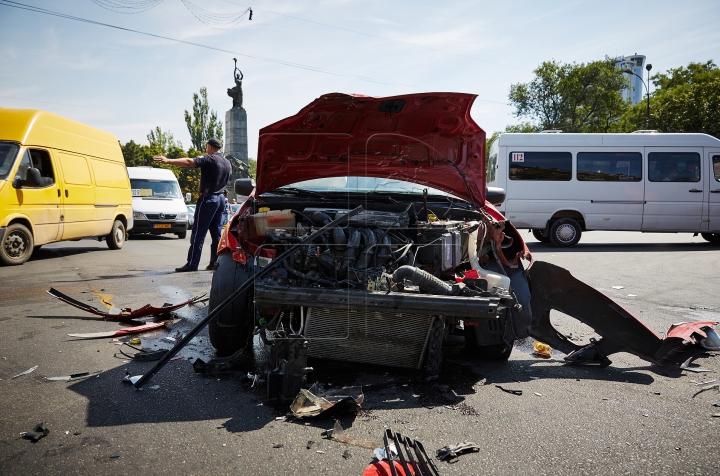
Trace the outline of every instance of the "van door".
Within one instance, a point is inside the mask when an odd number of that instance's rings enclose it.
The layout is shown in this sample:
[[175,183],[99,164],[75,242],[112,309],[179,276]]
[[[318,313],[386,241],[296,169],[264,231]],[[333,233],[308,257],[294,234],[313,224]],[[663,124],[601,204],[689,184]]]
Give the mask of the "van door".
[[57,152],[63,175],[64,224],[62,236],[62,240],[90,237],[94,235],[95,221],[95,190],[92,182],[89,168],[85,157],[65,152]]
[[48,150],[29,148],[24,151],[17,173],[13,179],[22,181],[26,180],[27,170],[31,167],[40,170],[41,180],[40,185],[36,187],[23,185],[15,190],[19,207],[19,212],[25,215],[31,220],[34,230],[33,238],[35,245],[39,245],[56,241],[60,238],[61,208],[60,188],[57,182],[52,161]]
[[646,168],[645,201],[643,212],[642,230],[669,231],[702,231],[703,207],[707,200],[701,167],[703,149],[699,147],[645,147]]
[[708,231],[715,233],[720,233],[720,149],[708,151],[708,163],[710,167],[708,175],[709,182],[708,225]]

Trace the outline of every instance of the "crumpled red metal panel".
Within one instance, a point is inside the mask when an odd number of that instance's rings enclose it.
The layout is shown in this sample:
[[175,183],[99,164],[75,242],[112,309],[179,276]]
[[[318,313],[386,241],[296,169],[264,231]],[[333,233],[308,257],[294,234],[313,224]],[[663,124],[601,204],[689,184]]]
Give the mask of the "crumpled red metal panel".
[[707,338],[707,334],[701,329],[705,327],[713,327],[718,324],[718,322],[712,321],[706,321],[702,322],[685,322],[671,325],[667,333],[667,338],[680,338],[686,341],[698,343],[696,338],[693,336],[698,335],[703,338]]

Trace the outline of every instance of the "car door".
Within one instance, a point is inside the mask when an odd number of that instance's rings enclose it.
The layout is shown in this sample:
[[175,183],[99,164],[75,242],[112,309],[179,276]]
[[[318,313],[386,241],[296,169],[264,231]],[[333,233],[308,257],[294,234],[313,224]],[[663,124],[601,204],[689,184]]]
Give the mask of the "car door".
[[720,149],[716,149],[708,152],[708,163],[711,169],[707,175],[709,179],[708,226],[708,231],[716,233],[720,233]]
[[[35,148],[29,148],[24,151],[13,183],[18,185],[15,190],[20,213],[24,214],[31,220],[34,230],[34,244],[39,245],[59,240],[61,225],[61,205],[60,190],[51,158],[47,150]],[[31,167],[40,170],[41,180],[39,186],[19,185],[26,180],[27,170]]]
[[643,210],[642,230],[655,231],[702,231],[703,209],[707,199],[702,168],[703,149],[699,147],[645,147],[646,170],[645,199]]
[[95,229],[95,191],[86,157],[66,152],[56,152],[62,169],[64,190],[63,196],[64,206],[64,224],[62,236],[63,240],[84,238],[93,236]]

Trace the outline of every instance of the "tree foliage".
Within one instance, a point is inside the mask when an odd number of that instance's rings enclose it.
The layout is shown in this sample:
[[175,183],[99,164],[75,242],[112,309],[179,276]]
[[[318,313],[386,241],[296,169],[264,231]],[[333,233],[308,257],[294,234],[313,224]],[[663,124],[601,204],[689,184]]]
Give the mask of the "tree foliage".
[[621,126],[624,132],[647,128],[656,129],[662,132],[701,132],[720,138],[720,69],[712,60],[705,63],[691,63],[686,67],[671,69],[664,73],[658,73],[651,78],[656,89],[651,95],[649,124],[646,123],[646,105],[644,101],[631,107],[623,117]]
[[257,176],[257,163],[256,159],[248,158],[248,162],[250,171],[250,175],[254,178],[258,177]]
[[158,125],[154,130],[151,130],[147,137],[150,147],[159,151],[165,156],[172,149],[178,149],[182,150],[182,145],[180,141],[176,141],[172,133],[162,131]]
[[626,87],[629,81],[615,65],[615,61],[609,58],[584,64],[564,64],[554,61],[546,61],[533,71],[535,76],[529,83],[512,84],[509,95],[510,102],[516,109],[514,116],[529,119],[526,124],[536,130],[561,130],[565,132],[609,132],[616,128],[620,118],[628,107],[621,94],[621,90]]
[[215,138],[222,140],[223,133],[222,128],[222,124],[218,120],[216,112],[209,109],[207,98],[207,91],[205,87],[201,87],[199,93],[193,93],[193,102],[192,115],[185,109],[185,120],[193,147],[198,150],[205,150],[205,145],[208,139]]

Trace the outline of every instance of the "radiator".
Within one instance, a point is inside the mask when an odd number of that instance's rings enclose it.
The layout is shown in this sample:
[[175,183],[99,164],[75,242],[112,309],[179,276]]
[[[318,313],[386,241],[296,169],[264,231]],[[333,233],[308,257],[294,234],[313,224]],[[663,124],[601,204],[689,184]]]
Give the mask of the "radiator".
[[417,369],[421,368],[431,326],[435,316],[404,313],[385,313],[370,311],[309,308],[305,328],[305,336],[309,343],[308,356],[313,357],[344,361]]

